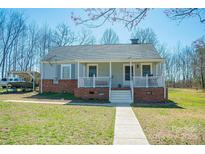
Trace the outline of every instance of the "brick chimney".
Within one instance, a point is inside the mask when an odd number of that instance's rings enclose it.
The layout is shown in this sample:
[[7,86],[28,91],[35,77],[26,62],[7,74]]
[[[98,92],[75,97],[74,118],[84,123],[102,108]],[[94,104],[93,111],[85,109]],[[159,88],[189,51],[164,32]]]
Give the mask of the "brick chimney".
[[131,44],[139,44],[139,39],[129,39],[131,40]]

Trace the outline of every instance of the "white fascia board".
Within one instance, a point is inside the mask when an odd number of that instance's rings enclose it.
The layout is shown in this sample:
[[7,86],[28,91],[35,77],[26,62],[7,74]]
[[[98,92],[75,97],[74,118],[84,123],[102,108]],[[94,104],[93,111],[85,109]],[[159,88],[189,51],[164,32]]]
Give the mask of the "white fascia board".
[[40,61],[43,63],[58,64],[62,64],[73,63],[77,63],[78,61],[83,63],[84,61],[84,63],[91,62],[130,62],[130,60],[133,62],[159,62],[164,63],[165,61],[165,59],[161,59],[163,58],[159,59],[108,59],[104,60],[100,59],[88,59],[80,60],[76,59],[76,60],[69,61],[65,60],[67,61]]

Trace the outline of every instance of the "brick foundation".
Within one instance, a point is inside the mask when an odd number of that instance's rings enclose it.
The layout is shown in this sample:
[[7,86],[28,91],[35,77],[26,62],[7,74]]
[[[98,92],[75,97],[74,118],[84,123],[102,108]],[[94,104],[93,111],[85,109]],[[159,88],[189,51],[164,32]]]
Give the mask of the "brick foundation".
[[[91,99],[108,100],[109,98],[109,88],[77,88],[77,80],[59,80],[57,84],[55,84],[54,85],[53,80],[43,80],[43,92],[59,92],[57,93],[67,92],[72,93],[77,97],[84,99]],[[166,87],[166,98],[164,98],[164,88],[160,87],[161,88],[134,88],[134,98],[135,102],[144,101],[156,102],[163,101],[168,99],[168,90]]]
[[108,100],[109,98],[109,88],[76,88],[74,91],[74,95],[77,97],[84,99],[95,99],[104,100]]
[[163,101],[168,99],[168,90],[166,87],[166,98],[164,98],[164,88],[160,87],[158,88],[134,88],[134,98],[135,102],[143,101],[150,102],[158,102]]
[[77,88],[77,80],[59,80],[57,84],[55,84],[54,85],[53,80],[43,80],[42,85],[43,83],[43,92],[59,92],[57,93],[65,92],[74,93],[74,89]]

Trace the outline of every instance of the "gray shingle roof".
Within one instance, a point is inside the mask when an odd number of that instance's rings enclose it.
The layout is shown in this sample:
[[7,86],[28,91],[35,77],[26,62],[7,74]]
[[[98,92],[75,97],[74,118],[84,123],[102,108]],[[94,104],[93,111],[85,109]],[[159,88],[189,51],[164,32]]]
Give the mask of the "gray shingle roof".
[[131,58],[134,59],[162,59],[152,44],[118,44],[114,45],[85,45],[69,46],[56,48],[50,51],[47,56],[42,60],[44,61],[65,61],[86,60],[108,60],[127,59]]

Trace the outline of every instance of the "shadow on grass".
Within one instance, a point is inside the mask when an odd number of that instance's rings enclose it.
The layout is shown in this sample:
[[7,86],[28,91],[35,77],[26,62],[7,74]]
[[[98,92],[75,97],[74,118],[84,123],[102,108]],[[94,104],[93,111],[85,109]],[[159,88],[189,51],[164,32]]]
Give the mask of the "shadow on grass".
[[146,102],[132,103],[131,106],[133,107],[137,107],[152,108],[173,108],[184,109],[184,108],[178,105],[178,103],[171,100],[167,100],[169,101],[159,102]]
[[72,100],[76,100],[79,98],[76,98],[73,94],[69,93],[44,93],[40,94],[41,93],[30,96],[25,97],[23,98],[38,99],[59,99]]
[[108,102],[107,103],[103,103],[97,102],[99,103],[84,102],[79,103],[75,102],[71,102],[63,105],[74,106],[84,106],[99,107],[116,107],[114,105]]
[[50,93],[44,93],[40,94],[40,93],[35,95],[29,96],[24,97],[24,98],[35,99],[43,99],[58,100],[69,100],[69,103],[65,104],[66,105],[70,103],[75,104],[91,103],[95,104],[99,103],[97,104],[103,104],[110,103],[106,100],[85,100],[75,97],[73,94],[69,93],[54,93],[48,92]]
[[23,94],[24,94],[32,92],[33,91],[3,91],[5,92],[0,92],[0,95],[4,95],[15,94],[20,94],[18,95]]

